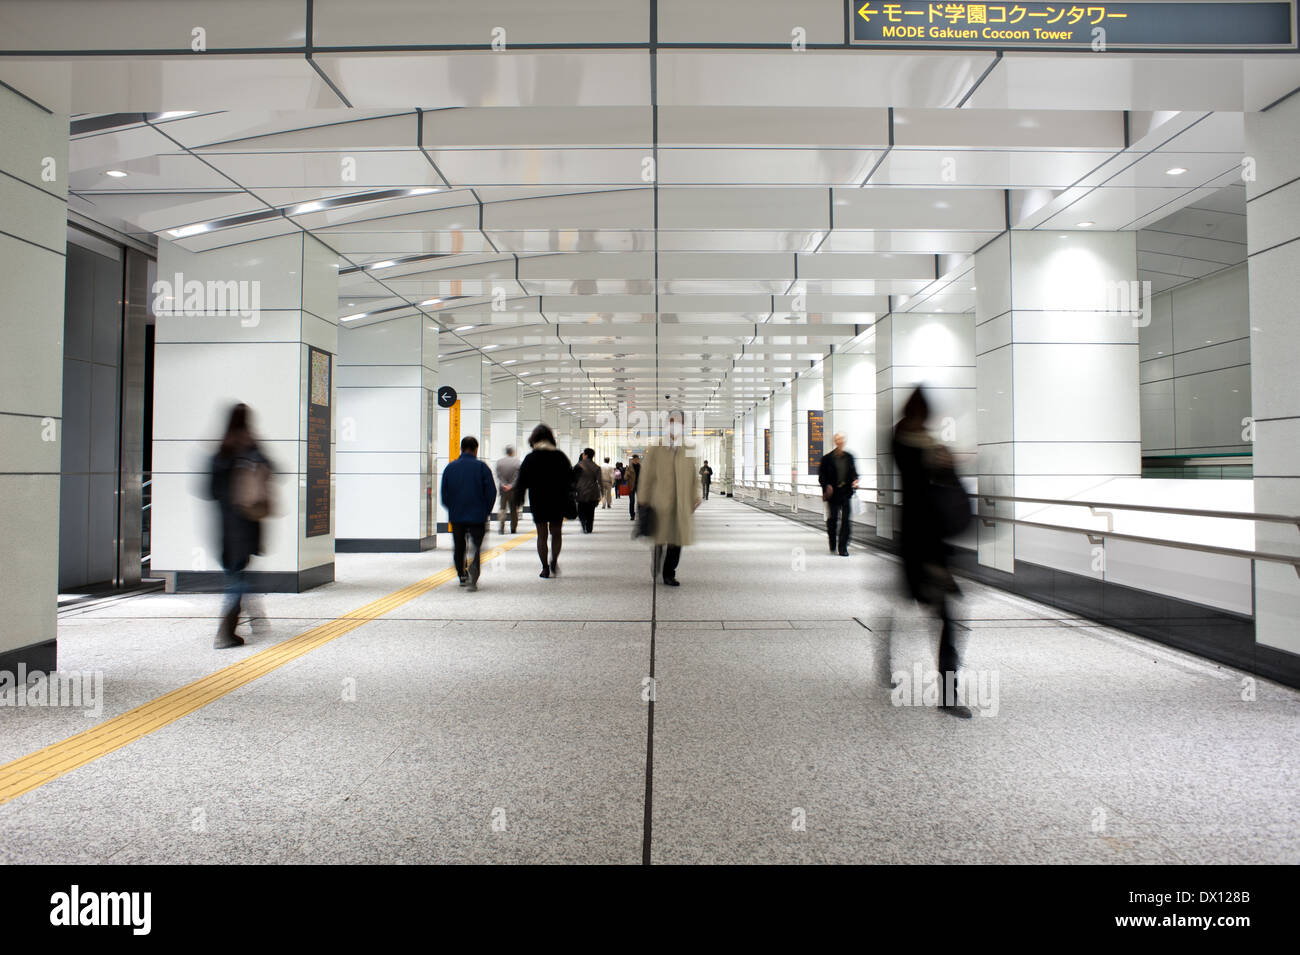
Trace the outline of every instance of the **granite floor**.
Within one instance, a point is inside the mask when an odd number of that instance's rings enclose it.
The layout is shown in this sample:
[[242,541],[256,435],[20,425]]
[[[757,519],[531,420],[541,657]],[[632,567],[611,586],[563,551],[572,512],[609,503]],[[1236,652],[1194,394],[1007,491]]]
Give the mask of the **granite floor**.
[[[697,512],[698,541],[682,557],[679,589],[652,583],[650,549],[632,538],[626,508],[598,509],[592,536],[568,524],[559,579],[543,580],[531,541],[487,562],[477,594],[442,585],[125,746],[0,806],[0,861],[12,863],[505,862],[1297,863],[1300,851],[1300,693],[1259,679],[1245,697],[1244,674],[969,583],[958,607],[972,720],[956,720],[927,705],[899,705],[904,690],[922,704],[936,648],[934,623],[897,597],[898,568],[891,557],[863,549],[839,558],[812,528],[715,496]],[[60,617],[60,668],[103,673],[102,709],[0,706],[0,764],[32,752],[446,568],[449,553],[337,556],[337,583],[305,593],[263,596],[263,622],[244,649],[213,651],[218,596],[156,594],[69,609]],[[903,676],[894,698],[882,680]]]

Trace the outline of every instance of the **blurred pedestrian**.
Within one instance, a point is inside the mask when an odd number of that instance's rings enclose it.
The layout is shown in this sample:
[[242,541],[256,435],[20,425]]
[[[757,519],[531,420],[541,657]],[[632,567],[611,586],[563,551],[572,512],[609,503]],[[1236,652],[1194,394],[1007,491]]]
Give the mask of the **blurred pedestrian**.
[[235,633],[248,589],[246,569],[252,557],[263,552],[261,522],[274,513],[273,468],[261,450],[251,427],[251,411],[246,404],[239,403],[232,408],[221,444],[211,463],[209,496],[219,504],[221,527],[221,565],[227,581],[222,616],[214,643],[218,649],[244,645],[244,640]]
[[661,572],[664,585],[679,586],[676,574],[682,548],[693,542],[693,514],[701,502],[698,485],[698,472],[684,445],[684,414],[676,410],[669,413],[665,443],[647,448],[644,466],[638,482],[642,508],[650,511],[647,522],[656,545],[655,566]]
[[[491,471],[477,456],[479,444],[474,436],[466,436],[460,442],[460,456],[445,467],[440,488],[441,504],[447,511],[453,539],[453,563],[462,587],[476,592],[481,568],[481,551],[497,490]],[[469,549],[467,565],[467,537]]]
[[641,468],[640,455],[633,454],[625,472],[630,516],[632,520],[636,519],[637,513],[636,500]]
[[[527,493],[531,515],[537,527],[537,552],[542,564],[541,578],[548,578],[559,573],[558,558],[562,545],[562,524],[566,517],[573,518],[577,516],[571,497],[572,469],[568,457],[556,448],[554,433],[546,424],[538,424],[529,437],[530,452],[521,464],[515,488],[521,498]],[[549,564],[548,559],[548,533],[550,542]]]
[[594,531],[594,513],[601,496],[601,471],[595,460],[595,449],[588,448],[583,450],[578,463],[574,470],[574,487],[577,499],[578,512],[583,532],[589,534]]
[[507,512],[509,513],[510,533],[515,534],[517,530],[518,516],[521,504],[519,496],[514,489],[521,463],[512,444],[505,448],[505,455],[496,462],[496,477],[500,494],[499,507],[500,526],[499,533],[504,534]]
[[827,505],[827,527],[830,551],[836,554],[838,541],[838,555],[849,556],[850,528],[850,515],[852,499],[860,481],[853,455],[845,450],[846,437],[842,431],[833,435],[834,449],[828,454],[823,456],[819,465],[818,475],[824,501]]
[[702,490],[702,499],[706,501],[709,497],[710,487],[713,470],[709,465],[707,459],[705,459],[702,466],[699,471]]
[[620,461],[615,463],[614,474],[614,495],[616,499],[621,499],[624,488],[625,473],[623,463]]
[[891,449],[901,478],[902,503],[900,525],[900,549],[907,595],[933,613],[941,624],[938,655],[939,681],[942,691],[940,709],[960,718],[972,718],[971,709],[957,703],[957,673],[961,666],[949,602],[960,592],[949,569],[950,548],[945,541],[946,502],[940,502],[938,488],[959,486],[950,452],[926,430],[931,410],[922,388],[918,387],[905,403],[902,416],[894,431]]
[[607,509],[612,507],[612,495],[615,482],[615,469],[610,463],[610,459],[606,457],[603,464],[600,469],[601,473],[601,483],[602,507]]

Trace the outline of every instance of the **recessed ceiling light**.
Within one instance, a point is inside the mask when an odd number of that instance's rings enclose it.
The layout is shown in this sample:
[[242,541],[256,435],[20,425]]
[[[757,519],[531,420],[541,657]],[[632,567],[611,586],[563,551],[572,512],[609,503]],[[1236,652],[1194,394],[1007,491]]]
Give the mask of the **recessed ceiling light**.
[[1086,220],[1078,223],[1077,222],[1077,226],[1081,228],[1088,228],[1096,224],[1091,220]]
[[429,306],[439,304],[443,301],[439,298],[432,298],[419,303],[423,306]]
[[482,345],[483,350],[489,350],[501,347],[497,344],[488,344],[483,346]]
[[454,330],[457,332],[465,331],[473,329],[476,326],[472,325],[465,325],[458,327]]
[[509,365],[517,362],[517,359],[508,359],[503,362],[503,365]]
[[[530,372],[526,370],[518,372],[519,376],[526,376],[530,374]],[[515,360],[510,360],[513,361]]]
[[198,111],[169,111],[159,114],[156,118],[160,120],[172,119],[195,114]]
[[1187,168],[1175,166],[1166,170],[1166,175],[1175,176],[1184,174],[1188,171]]
[[319,211],[324,208],[323,204],[317,201],[313,201],[299,205],[292,209],[290,215],[301,215]]
[[969,290],[973,292],[978,290],[976,286],[971,286]]
[[368,313],[360,313],[342,317],[340,321],[349,321],[366,317]]
[[369,269],[374,270],[389,268],[397,263],[391,260],[387,260],[381,262],[372,264],[366,267]]
[[433,187],[421,187],[408,190],[408,195],[412,196],[429,194],[438,192],[441,189]]
[[106,171],[105,175],[115,178],[122,178],[128,175],[125,171],[115,169]]
[[199,234],[208,231],[212,228],[210,224],[206,223],[201,223],[168,230],[170,235],[177,238],[183,238]]

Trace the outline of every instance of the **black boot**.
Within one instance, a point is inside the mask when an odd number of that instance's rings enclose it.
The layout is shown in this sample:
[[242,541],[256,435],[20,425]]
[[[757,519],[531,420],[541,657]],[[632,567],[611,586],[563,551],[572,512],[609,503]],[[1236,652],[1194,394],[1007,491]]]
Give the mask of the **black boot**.
[[239,620],[241,608],[237,605],[228,612],[222,618],[214,644],[215,649],[229,648],[244,645],[245,641],[234,632]]

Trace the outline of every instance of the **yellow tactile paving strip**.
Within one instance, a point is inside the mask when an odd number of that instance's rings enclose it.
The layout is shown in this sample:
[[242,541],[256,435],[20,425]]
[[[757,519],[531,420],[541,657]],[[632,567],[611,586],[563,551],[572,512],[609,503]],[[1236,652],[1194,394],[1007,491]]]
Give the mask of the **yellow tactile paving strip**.
[[[346,614],[250,656],[72,736],[0,766],[0,804],[4,804],[131,743],[175,721],[339,637],[394,610],[408,602],[458,577],[450,567]],[[536,532],[521,535],[483,552],[482,560],[490,560],[536,537]]]

